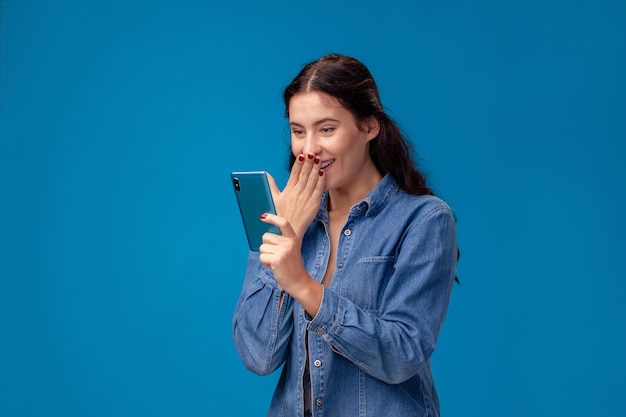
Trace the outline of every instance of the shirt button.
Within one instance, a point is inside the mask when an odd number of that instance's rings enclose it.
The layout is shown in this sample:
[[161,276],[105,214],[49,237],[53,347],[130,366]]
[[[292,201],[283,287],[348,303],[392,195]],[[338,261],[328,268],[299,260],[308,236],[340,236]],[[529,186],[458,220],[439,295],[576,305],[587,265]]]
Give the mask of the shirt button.
[[323,327],[319,327],[316,329],[316,333],[321,335],[321,333],[322,335],[324,331]]
[[319,397],[316,401],[316,405],[321,407],[323,403],[323,400],[320,398]]
[[314,366],[316,367],[320,367],[322,364],[323,363],[319,360],[315,360],[314,362]]
[[361,210],[361,206],[358,206],[357,209],[358,212],[362,211]]
[[346,229],[345,231],[344,229],[344,235],[349,236],[351,235],[351,231],[350,229]]
[[338,264],[338,268],[342,268],[344,265],[345,264],[341,262]]

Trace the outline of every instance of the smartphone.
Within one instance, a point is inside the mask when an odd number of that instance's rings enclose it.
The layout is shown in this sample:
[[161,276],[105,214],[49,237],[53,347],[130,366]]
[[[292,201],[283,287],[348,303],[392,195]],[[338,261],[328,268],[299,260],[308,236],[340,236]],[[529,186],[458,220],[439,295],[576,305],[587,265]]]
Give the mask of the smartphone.
[[276,212],[267,177],[267,173],[263,171],[253,171],[249,172],[231,172],[231,180],[235,193],[250,250],[257,251],[262,243],[262,237],[264,233],[268,232],[280,234],[280,230],[276,226],[265,223],[260,220],[260,215],[264,213],[276,214]]

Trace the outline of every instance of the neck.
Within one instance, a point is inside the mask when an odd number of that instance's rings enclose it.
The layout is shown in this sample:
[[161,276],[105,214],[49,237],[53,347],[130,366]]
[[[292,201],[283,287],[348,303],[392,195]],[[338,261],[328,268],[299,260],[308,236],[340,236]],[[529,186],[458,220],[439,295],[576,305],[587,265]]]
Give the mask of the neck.
[[329,201],[328,206],[328,212],[348,212],[354,205],[363,200],[364,197],[378,184],[382,177],[378,170],[374,169],[371,173],[356,184],[352,184],[349,186],[328,190]]

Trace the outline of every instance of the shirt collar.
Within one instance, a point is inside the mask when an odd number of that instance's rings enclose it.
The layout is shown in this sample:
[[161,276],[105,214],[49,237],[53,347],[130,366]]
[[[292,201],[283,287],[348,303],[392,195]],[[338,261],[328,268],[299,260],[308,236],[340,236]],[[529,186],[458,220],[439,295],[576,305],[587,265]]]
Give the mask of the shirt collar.
[[[395,194],[399,191],[399,187],[391,175],[387,173],[362,201],[354,206],[363,205],[366,207],[365,214],[367,216],[372,216],[376,214],[384,208]],[[322,195],[320,208],[316,217],[316,220],[327,221],[328,217],[327,210],[328,198],[328,193],[326,190]]]

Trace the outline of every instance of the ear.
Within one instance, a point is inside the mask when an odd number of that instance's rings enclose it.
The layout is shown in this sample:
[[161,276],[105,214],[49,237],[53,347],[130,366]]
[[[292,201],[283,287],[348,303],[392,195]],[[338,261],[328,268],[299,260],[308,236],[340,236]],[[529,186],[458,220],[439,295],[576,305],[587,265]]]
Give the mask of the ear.
[[363,121],[363,130],[367,135],[367,140],[368,142],[377,137],[380,131],[380,122],[376,117],[372,116]]

